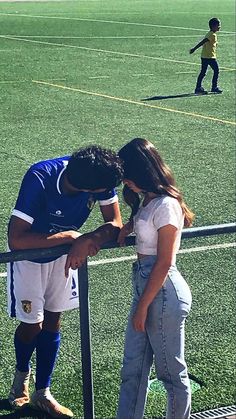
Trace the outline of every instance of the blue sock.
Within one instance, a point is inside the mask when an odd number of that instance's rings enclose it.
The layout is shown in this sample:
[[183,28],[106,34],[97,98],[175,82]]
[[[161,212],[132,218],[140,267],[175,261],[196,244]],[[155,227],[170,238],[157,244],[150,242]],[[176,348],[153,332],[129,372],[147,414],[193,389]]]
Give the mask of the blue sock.
[[45,388],[50,387],[51,375],[53,371],[57,356],[58,351],[60,346],[60,332],[50,332],[43,329],[37,337],[36,352],[36,383],[35,385],[37,390]]
[[30,367],[30,360],[33,352],[36,346],[36,338],[35,338],[29,343],[25,343],[21,341],[18,337],[16,333],[15,332],[14,341],[16,360],[16,367],[19,371],[24,372],[25,372],[29,371]]

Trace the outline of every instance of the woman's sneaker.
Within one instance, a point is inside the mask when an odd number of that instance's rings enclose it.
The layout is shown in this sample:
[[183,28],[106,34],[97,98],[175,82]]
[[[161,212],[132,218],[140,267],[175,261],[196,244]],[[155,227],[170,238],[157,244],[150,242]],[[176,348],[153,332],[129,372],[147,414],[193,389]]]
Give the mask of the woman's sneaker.
[[19,409],[25,407],[29,402],[29,388],[30,372],[32,371],[22,372],[18,371],[16,368],[13,382],[8,398],[8,400],[11,405],[14,409]]
[[54,398],[51,394],[49,388],[45,388],[34,392],[31,398],[30,402],[32,407],[38,410],[44,411],[50,414],[52,417],[57,418],[71,418],[73,417],[73,413],[67,408],[59,404]]

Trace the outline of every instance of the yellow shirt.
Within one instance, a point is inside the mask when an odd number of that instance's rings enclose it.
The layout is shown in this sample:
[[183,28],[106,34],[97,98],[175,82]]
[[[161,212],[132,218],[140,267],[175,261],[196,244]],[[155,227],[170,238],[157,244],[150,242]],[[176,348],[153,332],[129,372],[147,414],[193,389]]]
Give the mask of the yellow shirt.
[[217,37],[216,33],[212,31],[210,31],[206,34],[205,39],[206,37],[209,41],[204,44],[202,48],[201,58],[216,58],[216,53]]

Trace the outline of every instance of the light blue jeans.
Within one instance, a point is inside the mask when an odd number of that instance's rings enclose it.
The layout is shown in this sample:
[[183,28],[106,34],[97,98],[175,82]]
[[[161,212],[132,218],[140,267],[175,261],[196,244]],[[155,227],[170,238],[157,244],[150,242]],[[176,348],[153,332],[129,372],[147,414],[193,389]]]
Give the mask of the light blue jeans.
[[146,332],[136,332],[132,325],[132,318],[149,277],[157,256],[147,256],[133,263],[133,289],[134,295],[127,327],[126,334],[123,364],[121,372],[121,384],[117,419],[143,419],[150,369],[154,359],[157,377],[164,385],[168,396],[166,419],[186,419],[190,418],[191,400],[191,392],[186,363],[184,358],[185,320],[190,310],[192,297],[189,287],[175,266],[170,267],[166,281],[163,286],[149,307],[146,323]]

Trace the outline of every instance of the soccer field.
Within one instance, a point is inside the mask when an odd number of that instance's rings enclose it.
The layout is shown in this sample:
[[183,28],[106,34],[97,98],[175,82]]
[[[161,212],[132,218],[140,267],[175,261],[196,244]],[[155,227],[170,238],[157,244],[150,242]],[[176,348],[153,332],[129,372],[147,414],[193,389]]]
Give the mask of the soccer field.
[[[1,176],[0,199],[0,252],[5,252],[7,224],[24,172],[33,162],[70,153],[79,147],[89,144],[98,144],[117,150],[126,142],[135,137],[145,137],[154,143],[172,169],[189,205],[196,214],[195,226],[233,222],[235,217],[235,153],[234,149],[235,129],[235,29],[233,0],[197,2],[193,0],[91,0],[79,1],[60,1],[0,2],[0,74],[1,108],[0,129]],[[234,403],[235,316],[233,247],[228,247],[228,243],[232,244],[234,237],[225,235],[218,237],[184,240],[181,247],[187,251],[179,255],[178,265],[190,285],[193,296],[193,307],[187,325],[186,355],[190,372],[204,382],[205,386],[193,393],[193,412]],[[95,413],[98,418],[113,418],[116,411],[125,326],[131,297],[130,274],[132,261],[123,259],[134,254],[133,248],[102,251],[93,261],[112,259],[102,264],[95,264],[89,267],[95,404]],[[75,311],[64,315],[62,329],[62,347],[52,384],[52,391],[59,400],[73,410],[76,418],[83,416],[79,326],[79,313]],[[203,96],[193,95],[200,64],[200,50],[189,56],[189,49],[201,40],[208,30],[208,20],[215,15],[221,19],[222,29],[218,36],[219,86],[224,90],[222,95],[211,94]],[[8,319],[6,312],[5,265],[0,265],[1,324],[0,329],[0,417],[27,417],[11,414],[5,402],[14,371],[14,359],[12,339],[16,322]],[[147,418],[161,416],[165,409],[165,393],[149,391],[146,413]],[[94,230],[102,220],[96,207],[82,231]],[[123,220],[127,220],[130,211],[122,204],[121,186],[119,191]],[[210,90],[212,73],[209,69],[203,86]]]

